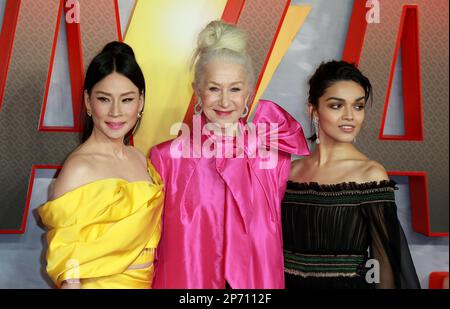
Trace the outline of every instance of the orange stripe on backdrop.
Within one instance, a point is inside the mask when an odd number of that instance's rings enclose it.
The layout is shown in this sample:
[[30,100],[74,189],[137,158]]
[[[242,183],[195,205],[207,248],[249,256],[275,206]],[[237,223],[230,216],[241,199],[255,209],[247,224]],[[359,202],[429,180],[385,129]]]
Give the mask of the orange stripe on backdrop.
[[[257,92],[261,82],[272,51],[290,5],[290,0],[255,0],[251,2],[247,2],[244,8],[239,21],[238,26],[246,30],[249,36],[249,52],[253,60],[256,73],[258,78],[256,83],[255,92]],[[253,101],[250,107],[251,109],[255,102]]]
[[[299,30],[300,30],[311,10],[311,6],[305,5],[298,6],[290,6],[287,13],[279,33],[265,69],[262,73],[262,78],[255,96],[254,102],[258,102],[263,95],[281,61],[288,50],[292,42]],[[253,104],[250,115],[256,107],[256,104]],[[278,104],[282,104],[284,102],[277,102]]]

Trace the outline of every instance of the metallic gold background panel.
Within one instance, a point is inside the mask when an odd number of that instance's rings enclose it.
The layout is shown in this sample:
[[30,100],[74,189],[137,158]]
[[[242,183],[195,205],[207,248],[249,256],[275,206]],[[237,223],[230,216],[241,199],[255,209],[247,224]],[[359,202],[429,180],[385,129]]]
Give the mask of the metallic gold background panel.
[[138,0],[124,40],[133,47],[138,61],[144,72],[147,87],[145,111],[141,125],[134,139],[135,146],[147,154],[151,146],[175,137],[170,135],[170,127],[174,123],[183,121],[187,109],[193,93],[191,86],[194,74],[189,69],[190,63],[196,44],[196,38],[198,34],[207,23],[213,20],[220,19],[227,0],[156,0],[150,1]]
[[[359,148],[373,159],[383,163],[388,171],[423,171],[428,173],[428,185],[431,232],[448,232],[449,182],[449,104],[448,100],[449,70],[448,66],[449,56],[448,50],[449,40],[449,2],[445,0],[435,0],[431,1],[419,0],[403,1],[382,1],[380,23],[368,25],[360,62],[360,67],[368,76],[373,83],[374,93],[374,106],[366,111],[366,121],[360,137],[356,140]],[[422,85],[424,133],[424,141],[379,141],[378,137],[390,73],[403,5],[404,3],[418,5],[420,40],[420,58]]]

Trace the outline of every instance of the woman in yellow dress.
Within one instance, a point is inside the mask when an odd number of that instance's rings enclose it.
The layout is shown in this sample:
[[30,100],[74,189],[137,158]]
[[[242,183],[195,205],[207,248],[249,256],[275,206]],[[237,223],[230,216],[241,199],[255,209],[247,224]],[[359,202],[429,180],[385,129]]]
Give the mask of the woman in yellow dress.
[[38,210],[42,221],[48,228],[47,272],[58,288],[152,288],[154,250],[158,244],[161,232],[161,219],[163,196],[161,179],[149,160],[135,148],[125,145],[129,134],[136,130],[143,112],[145,92],[145,80],[131,48],[123,43],[113,42],[106,45],[102,52],[95,57],[87,70],[84,87],[84,99],[86,111],[85,131],[83,135],[83,143],[70,154],[54,184],[50,200]]

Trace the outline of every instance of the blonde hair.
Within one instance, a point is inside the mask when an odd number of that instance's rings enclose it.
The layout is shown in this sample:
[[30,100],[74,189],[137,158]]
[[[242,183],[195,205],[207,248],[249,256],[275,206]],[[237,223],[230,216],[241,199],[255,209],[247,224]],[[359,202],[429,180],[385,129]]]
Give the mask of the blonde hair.
[[197,42],[197,48],[194,54],[191,68],[195,64],[195,74],[194,81],[195,87],[199,87],[205,66],[212,60],[219,59],[230,60],[244,67],[251,91],[253,89],[255,81],[255,76],[251,58],[247,53],[247,34],[242,30],[232,25],[219,21],[211,21],[200,33]]

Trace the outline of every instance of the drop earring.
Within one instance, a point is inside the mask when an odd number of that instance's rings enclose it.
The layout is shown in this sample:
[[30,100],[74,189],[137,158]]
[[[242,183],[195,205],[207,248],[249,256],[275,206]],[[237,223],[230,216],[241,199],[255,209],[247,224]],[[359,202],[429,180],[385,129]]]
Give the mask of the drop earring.
[[194,111],[195,115],[200,115],[203,111],[202,103],[200,99],[198,99],[196,104],[194,108]]
[[249,113],[249,109],[248,105],[246,105],[243,113],[241,117],[241,118],[245,118],[248,114]]
[[318,118],[315,117],[313,120],[314,129],[315,129],[316,138],[315,142],[316,144],[320,144],[319,133],[319,125]]

